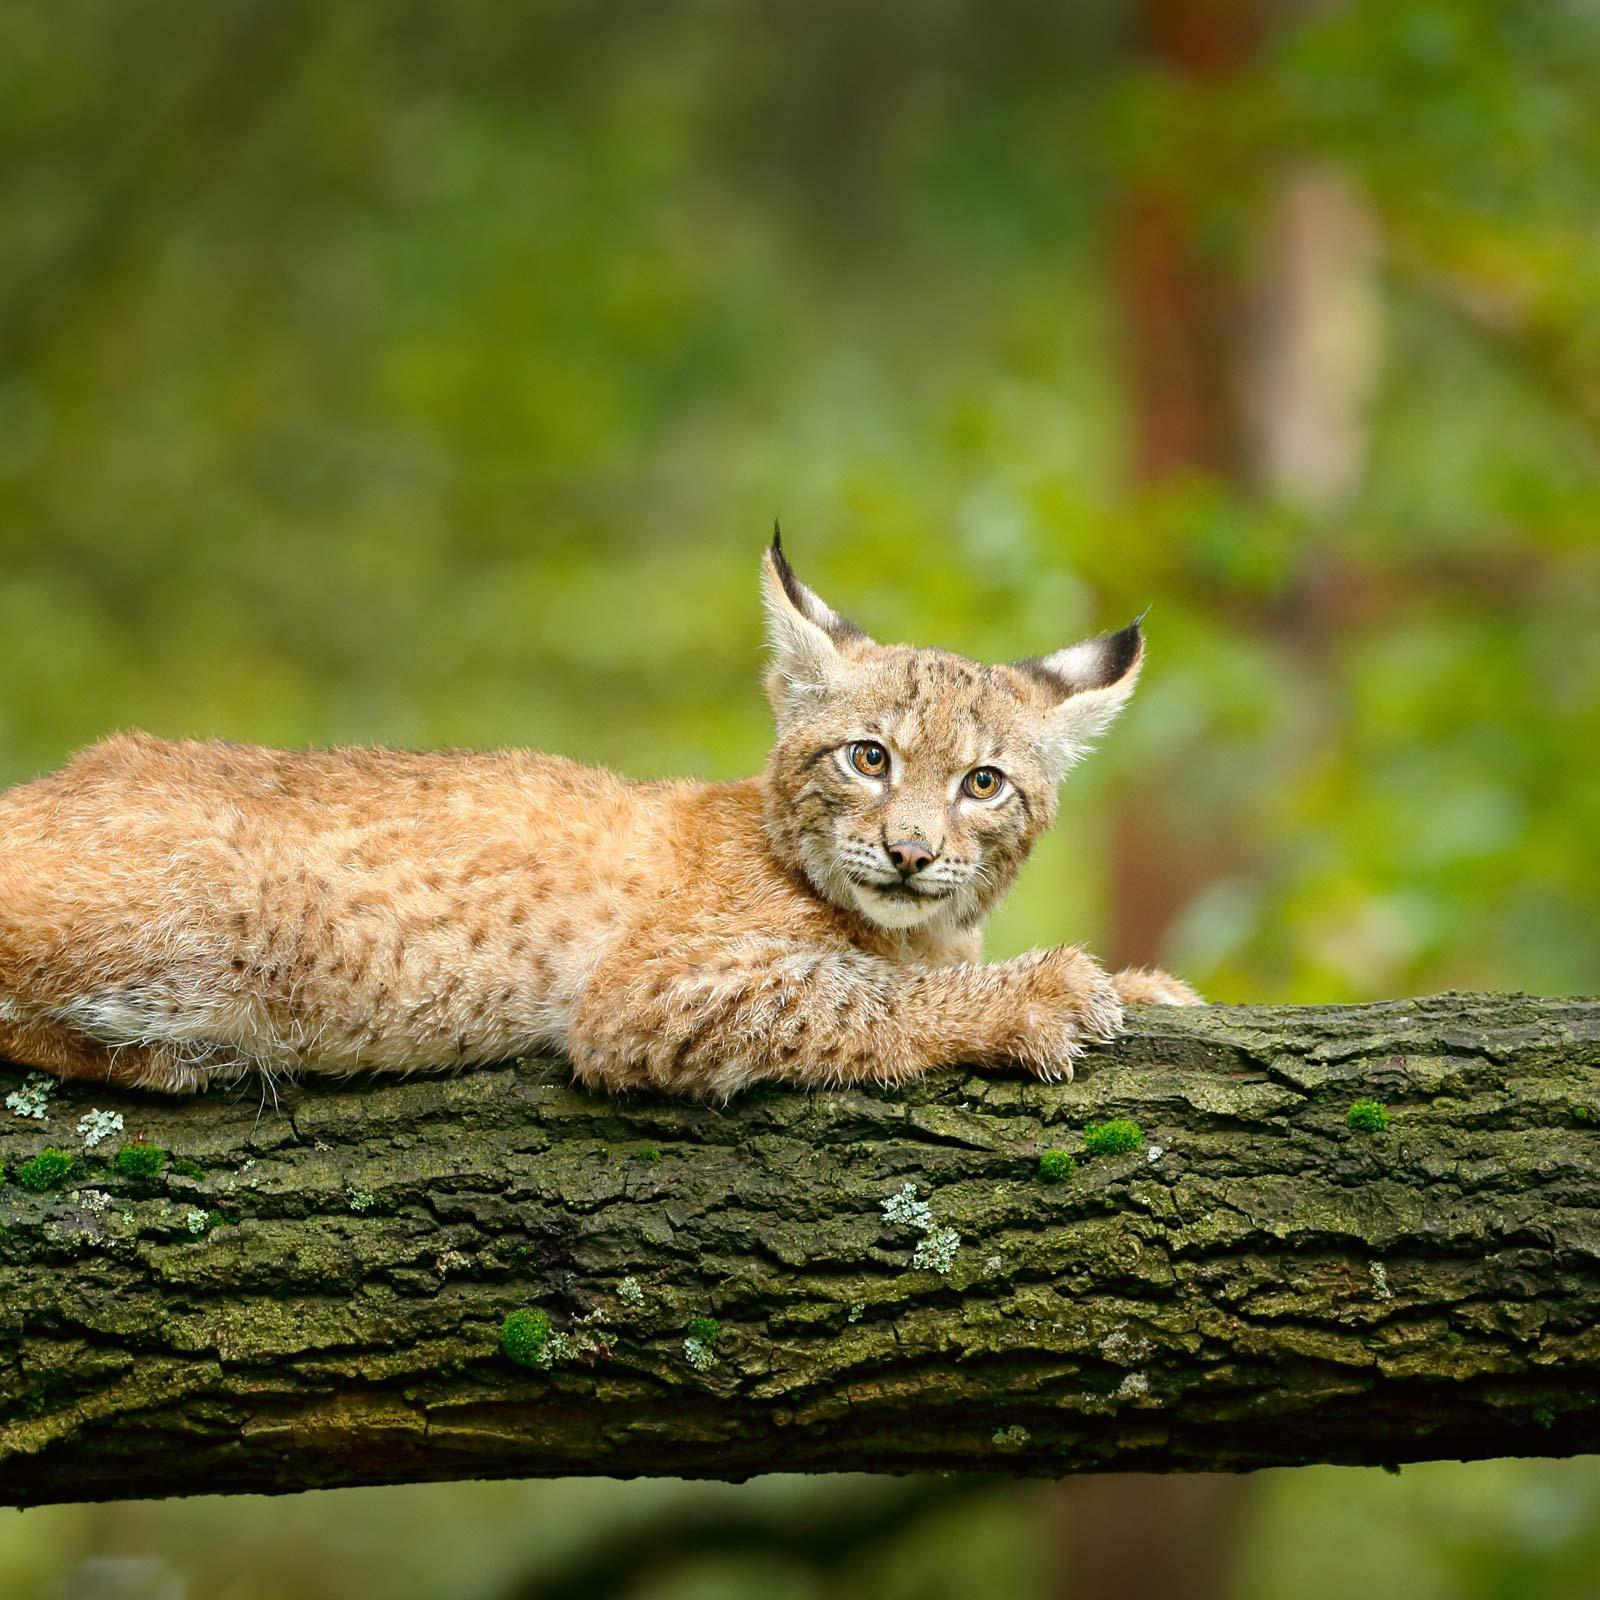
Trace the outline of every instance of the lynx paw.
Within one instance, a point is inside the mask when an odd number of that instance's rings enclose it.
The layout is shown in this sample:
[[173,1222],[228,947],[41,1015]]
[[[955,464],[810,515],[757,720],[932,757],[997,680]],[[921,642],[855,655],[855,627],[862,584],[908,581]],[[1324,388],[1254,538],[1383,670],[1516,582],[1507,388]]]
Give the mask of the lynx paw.
[[1205,1004],[1203,997],[1187,983],[1159,969],[1147,968],[1126,968],[1118,972],[1111,981],[1122,1004],[1149,1004],[1179,1006],[1200,1006]]
[[1122,1004],[1112,981],[1095,960],[1073,947],[1062,947],[1019,959],[1029,964],[1016,1032],[1009,1054],[1044,1081],[1072,1081],[1074,1061],[1088,1045],[1110,1041],[1122,1028]]

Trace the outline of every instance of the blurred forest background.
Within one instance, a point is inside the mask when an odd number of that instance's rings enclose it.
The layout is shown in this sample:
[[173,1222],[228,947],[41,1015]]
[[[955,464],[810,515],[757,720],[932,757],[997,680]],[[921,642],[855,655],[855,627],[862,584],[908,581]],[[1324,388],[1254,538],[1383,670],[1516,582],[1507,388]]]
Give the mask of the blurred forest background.
[[[800,573],[874,634],[1002,658],[1046,651],[1152,606],[1150,663],[1133,709],[1066,791],[1061,824],[995,929],[995,953],[1081,937],[1113,962],[1164,959],[1221,1001],[1374,999],[1452,986],[1600,990],[1600,3],[1472,0],[934,0],[758,6],[727,0],[466,0],[438,9],[359,0],[23,0],[0,9],[0,783],[32,776],[114,727],[284,743],[533,744],[643,775],[742,776],[763,759],[756,562],[775,511]],[[0,1513],[0,1594],[212,1599],[605,1596],[1135,1596],[1592,1596],[1600,1569],[1600,1469],[1589,1460],[1041,1486],[774,1479],[739,1488],[568,1481]]]

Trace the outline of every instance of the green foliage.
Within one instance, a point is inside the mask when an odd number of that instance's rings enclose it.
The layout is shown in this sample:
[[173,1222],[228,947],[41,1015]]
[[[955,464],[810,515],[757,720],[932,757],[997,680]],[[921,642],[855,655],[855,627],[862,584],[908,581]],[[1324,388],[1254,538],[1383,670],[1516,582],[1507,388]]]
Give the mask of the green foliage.
[[[125,28],[112,0],[87,0],[57,29],[14,7],[0,32],[3,376],[0,380],[0,637],[6,639],[0,782],[27,777],[116,726],[293,743],[534,744],[637,773],[735,777],[760,763],[769,727],[757,683],[755,556],[779,507],[801,572],[871,630],[1005,659],[1053,647],[1154,603],[1145,681],[1122,724],[1066,787],[1064,824],[1028,866],[990,941],[997,955],[1072,938],[1105,945],[1130,858],[1098,847],[1130,799],[1169,840],[1241,840],[1225,861],[1185,856],[1162,955],[1220,999],[1334,999],[1462,985],[1579,990],[1600,965],[1600,803],[1573,752],[1600,745],[1595,369],[1600,138],[1592,111],[1600,19],[1575,6],[1283,7],[1257,63],[1201,90],[1147,66],[1128,7],[1032,6],[991,49],[974,0],[896,26],[878,7],[826,7],[795,49],[764,7],[701,15],[671,0],[636,27],[587,28],[551,8],[480,7],[463,39],[386,26],[376,0],[298,12],[264,52],[244,0],[207,6],[207,29]],[[1280,172],[1297,164],[1348,174],[1392,243],[1377,289],[1384,356],[1362,477],[1331,516],[1300,511],[1244,472],[1128,488],[1134,424],[1110,285],[1129,185],[1180,185],[1208,264],[1244,266]]]
[[1047,1150],[1040,1154],[1037,1167],[1037,1176],[1046,1183],[1057,1183],[1065,1181],[1072,1176],[1076,1169],[1076,1162],[1072,1154],[1059,1150]]
[[1090,1157],[1122,1154],[1137,1148],[1143,1141],[1143,1131],[1137,1122],[1127,1119],[1115,1119],[1102,1123],[1087,1124],[1084,1133],[1085,1154]]
[[59,1149],[47,1148],[22,1165],[17,1171],[17,1182],[25,1188],[38,1193],[61,1187],[72,1170],[73,1158]]
[[1353,1102],[1347,1114],[1347,1125],[1354,1130],[1376,1133],[1385,1131],[1390,1123],[1390,1115],[1381,1103],[1368,1097]]
[[121,1147],[117,1153],[114,1164],[119,1174],[131,1180],[150,1181],[160,1176],[167,1159],[166,1152],[156,1145],[136,1140]]
[[546,1313],[539,1309],[524,1308],[510,1313],[503,1322],[500,1345],[503,1353],[512,1361],[520,1365],[534,1367],[545,1365],[551,1333],[550,1320]]

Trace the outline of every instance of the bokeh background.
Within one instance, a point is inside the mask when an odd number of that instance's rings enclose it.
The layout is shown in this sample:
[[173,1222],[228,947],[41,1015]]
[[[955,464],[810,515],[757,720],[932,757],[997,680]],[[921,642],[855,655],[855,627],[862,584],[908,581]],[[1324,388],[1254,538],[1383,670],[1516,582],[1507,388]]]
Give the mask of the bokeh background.
[[[25,779],[114,727],[285,743],[537,744],[639,775],[742,776],[763,756],[756,563],[774,513],[801,574],[875,634],[1000,658],[1043,652],[1151,607],[1146,681],[1112,739],[1068,784],[1060,826],[995,927],[995,953],[1082,938],[1114,962],[1166,960],[1219,1000],[1352,1000],[1462,987],[1600,990],[1600,3],[1358,0],[812,0],[807,6],[714,0],[465,0],[437,8],[361,0],[23,0],[0,8],[0,777]],[[1591,1596],[1600,1584],[1600,1469],[1583,1460],[1066,1485],[770,1479],[740,1488],[571,1481],[0,1513],[0,1595],[214,1600],[584,1596],[1135,1596]]]

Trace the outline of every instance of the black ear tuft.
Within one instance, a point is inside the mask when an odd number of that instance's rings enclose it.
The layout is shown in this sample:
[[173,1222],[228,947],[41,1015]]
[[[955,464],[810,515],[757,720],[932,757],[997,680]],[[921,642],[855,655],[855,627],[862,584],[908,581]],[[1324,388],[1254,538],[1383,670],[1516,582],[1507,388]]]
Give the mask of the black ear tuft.
[[1128,672],[1138,658],[1142,648],[1142,624],[1144,612],[1123,628],[1104,637],[1101,670],[1101,682],[1094,687],[1104,687],[1116,682]]
[[805,590],[785,557],[781,544],[781,531],[775,517],[773,539],[770,550],[776,574],[791,604],[804,616],[811,616],[811,609],[807,603]]
[[1061,695],[1070,696],[1086,691],[1107,689],[1118,683],[1137,666],[1143,651],[1142,615],[1122,629],[1093,638],[1044,658],[1031,658],[1013,663],[1014,667],[1026,673]]

